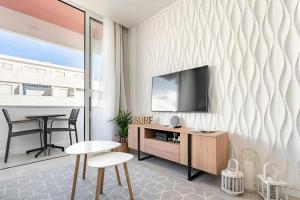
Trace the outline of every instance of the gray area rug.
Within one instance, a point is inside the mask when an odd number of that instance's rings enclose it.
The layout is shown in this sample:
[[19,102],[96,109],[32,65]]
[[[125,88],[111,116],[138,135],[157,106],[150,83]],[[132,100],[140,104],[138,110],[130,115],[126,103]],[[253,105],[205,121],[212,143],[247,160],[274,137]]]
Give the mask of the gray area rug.
[[[186,180],[180,178],[172,177],[139,164],[136,160],[128,162],[129,173],[134,194],[135,200],[154,200],[158,199],[169,200],[221,200],[223,199],[203,190],[199,187]],[[65,166],[45,171],[38,171],[32,174],[4,181],[0,181],[0,199],[11,200],[15,200],[20,199],[24,200],[28,199],[41,200],[45,199],[50,200],[66,200],[70,199],[70,195],[73,176],[74,165],[69,164]],[[123,167],[123,165],[119,165],[119,169],[122,183],[122,187],[118,185],[115,173],[114,168],[106,168],[105,173],[104,194],[100,196],[100,200],[118,200],[129,199],[129,195]],[[93,200],[95,193],[97,169],[87,167],[87,171],[86,180],[82,180],[82,169],[80,168],[77,185],[76,195],[76,199]]]

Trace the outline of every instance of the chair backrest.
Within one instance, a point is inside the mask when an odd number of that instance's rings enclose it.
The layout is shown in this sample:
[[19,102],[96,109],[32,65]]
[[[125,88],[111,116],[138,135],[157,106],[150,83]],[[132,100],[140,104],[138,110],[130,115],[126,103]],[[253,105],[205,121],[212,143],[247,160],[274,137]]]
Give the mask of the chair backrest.
[[5,110],[3,107],[2,111],[8,124],[11,124],[12,122],[8,112],[6,108]]
[[80,109],[72,109],[70,115],[69,119],[69,123],[73,125],[76,125],[76,123]]

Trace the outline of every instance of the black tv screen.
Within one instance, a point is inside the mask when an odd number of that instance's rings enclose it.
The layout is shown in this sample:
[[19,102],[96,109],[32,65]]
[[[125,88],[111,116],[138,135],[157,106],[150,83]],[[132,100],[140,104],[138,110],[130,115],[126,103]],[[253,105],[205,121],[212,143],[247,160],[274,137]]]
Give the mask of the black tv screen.
[[152,77],[152,111],[159,111],[182,112],[208,112],[208,87],[209,79],[208,66],[204,66],[182,71],[159,76]]

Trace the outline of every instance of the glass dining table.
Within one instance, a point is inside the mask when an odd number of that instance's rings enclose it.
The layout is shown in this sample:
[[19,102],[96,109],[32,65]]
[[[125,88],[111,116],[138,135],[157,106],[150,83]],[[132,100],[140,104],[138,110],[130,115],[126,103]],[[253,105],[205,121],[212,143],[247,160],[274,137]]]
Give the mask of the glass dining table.
[[31,119],[41,119],[43,122],[43,143],[44,143],[43,147],[38,148],[30,150],[29,150],[26,152],[27,154],[35,151],[39,151],[35,156],[36,159],[43,151],[45,156],[46,156],[46,152],[48,148],[57,148],[62,150],[63,151],[64,151],[64,147],[53,145],[55,144],[48,144],[47,141],[47,132],[48,122],[49,118],[62,117],[67,115],[63,114],[42,114],[40,115],[31,115],[25,116],[26,118]]

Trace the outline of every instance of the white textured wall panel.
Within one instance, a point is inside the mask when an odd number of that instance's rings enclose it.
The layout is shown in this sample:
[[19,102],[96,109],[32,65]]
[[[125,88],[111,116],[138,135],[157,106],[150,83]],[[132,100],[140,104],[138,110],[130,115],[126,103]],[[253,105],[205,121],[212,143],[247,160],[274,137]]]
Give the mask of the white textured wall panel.
[[242,147],[251,147],[256,149],[259,153],[263,162],[267,160],[273,161],[279,166],[282,178],[288,181],[290,187],[300,189],[300,178],[297,172],[300,158],[300,10],[300,0],[180,0],[137,27],[136,32],[137,42],[136,58],[136,91],[133,110],[135,114],[153,114],[159,123],[166,124],[174,113],[151,113],[151,77],[157,75],[168,73],[208,64],[210,68],[211,76],[209,93],[210,105],[210,113],[179,113],[186,126],[197,128],[225,130],[231,132],[231,139],[235,152]]

